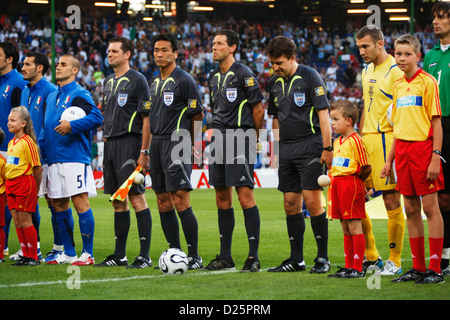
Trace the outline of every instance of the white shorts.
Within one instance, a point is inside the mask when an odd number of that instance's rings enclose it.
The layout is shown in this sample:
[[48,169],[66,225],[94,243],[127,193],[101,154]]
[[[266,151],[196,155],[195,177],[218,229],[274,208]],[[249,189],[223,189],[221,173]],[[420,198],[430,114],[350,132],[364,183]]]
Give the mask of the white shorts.
[[42,167],[43,171],[42,172],[41,183],[38,189],[38,196],[41,197],[45,196],[47,194],[48,188],[48,166],[47,164],[43,164]]
[[87,192],[89,197],[93,197],[97,195],[91,164],[77,163],[55,163],[48,166],[48,187],[47,194],[49,198],[54,199],[65,198]]

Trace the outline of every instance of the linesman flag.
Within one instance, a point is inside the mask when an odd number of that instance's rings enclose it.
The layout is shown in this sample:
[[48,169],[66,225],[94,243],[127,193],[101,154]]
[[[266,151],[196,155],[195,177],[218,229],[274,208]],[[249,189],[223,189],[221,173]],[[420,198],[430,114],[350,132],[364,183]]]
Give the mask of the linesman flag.
[[121,186],[111,197],[109,200],[111,202],[116,199],[121,201],[125,200],[134,181],[135,176],[141,171],[141,166],[137,164],[137,167],[127,179]]

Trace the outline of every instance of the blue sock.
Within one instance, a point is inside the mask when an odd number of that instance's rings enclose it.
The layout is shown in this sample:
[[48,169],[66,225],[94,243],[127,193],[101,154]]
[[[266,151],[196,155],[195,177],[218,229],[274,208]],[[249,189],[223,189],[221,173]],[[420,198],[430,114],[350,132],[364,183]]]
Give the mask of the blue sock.
[[83,251],[84,251],[88,252],[93,258],[93,249],[94,235],[95,223],[93,214],[91,209],[90,209],[85,212],[81,213],[78,213],[79,219],[79,224],[83,245]]
[[32,222],[36,230],[38,239],[38,243],[40,240],[40,234],[39,229],[40,231],[40,226],[41,218],[39,208],[39,204],[37,204],[35,213],[32,213]]
[[74,220],[72,214],[72,209],[70,208],[67,210],[59,212],[55,212],[58,226],[59,226],[62,242],[64,246],[64,253],[68,256],[72,256],[70,257],[76,256],[75,245],[73,236],[74,224]]
[[56,217],[56,213],[53,206],[50,206],[48,207],[51,213],[51,220],[54,238],[53,245],[63,246],[63,242],[62,241],[59,227],[57,223]]

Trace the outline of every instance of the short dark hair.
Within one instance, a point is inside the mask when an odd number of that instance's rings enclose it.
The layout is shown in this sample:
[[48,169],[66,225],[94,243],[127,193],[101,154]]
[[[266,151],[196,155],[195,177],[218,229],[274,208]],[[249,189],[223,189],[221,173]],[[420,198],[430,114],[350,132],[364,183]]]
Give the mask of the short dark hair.
[[41,65],[43,66],[43,69],[42,74],[45,75],[49,68],[49,58],[44,54],[40,52],[35,51],[27,53],[26,57],[32,57],[34,58],[34,62],[36,66]]
[[352,119],[352,124],[354,125],[357,123],[359,115],[359,111],[356,105],[352,102],[348,100],[338,100],[330,104],[330,111],[334,110],[338,110],[342,115],[345,119],[350,118]]
[[5,54],[6,59],[7,58],[12,57],[13,59],[12,63],[12,67],[14,70],[17,66],[19,59],[19,52],[16,46],[12,43],[8,41],[6,41],[0,43],[0,48],[2,48]]
[[134,54],[135,47],[133,41],[124,37],[115,37],[111,39],[110,38],[109,43],[115,43],[120,42],[122,51],[125,53],[128,51],[130,51],[130,56],[129,61],[131,61]]
[[232,30],[228,29],[222,29],[218,31],[217,31],[214,36],[223,35],[227,37],[227,43],[229,47],[236,45],[236,48],[235,53],[238,51],[240,43],[239,37],[238,37],[237,33]]
[[164,34],[160,34],[154,37],[152,43],[152,45],[153,49],[157,41],[167,41],[171,43],[172,50],[173,52],[178,51],[178,41],[175,35],[174,35],[170,33],[166,33]]
[[272,57],[277,58],[284,56],[289,59],[296,54],[296,47],[294,43],[291,39],[284,36],[277,36],[270,41],[266,49],[266,54]]
[[436,16],[441,17],[441,16],[445,17],[445,16],[450,18],[450,2],[439,2],[432,6],[431,12],[432,14],[436,14]]
[[361,39],[368,35],[369,36],[373,39],[374,43],[379,42],[377,41],[383,40],[384,42],[384,36],[382,31],[378,28],[373,25],[369,26],[365,26],[359,30],[356,34],[356,39]]

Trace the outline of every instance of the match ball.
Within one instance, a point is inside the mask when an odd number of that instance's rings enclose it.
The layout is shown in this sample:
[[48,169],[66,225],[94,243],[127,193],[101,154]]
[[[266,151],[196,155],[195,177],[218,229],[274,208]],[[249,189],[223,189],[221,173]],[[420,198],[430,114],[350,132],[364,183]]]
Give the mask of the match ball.
[[394,122],[392,120],[392,112],[393,104],[391,103],[386,112],[386,117],[388,121],[391,126],[394,126]]
[[64,111],[61,116],[61,120],[71,121],[80,119],[86,116],[86,115],[85,111],[81,108],[79,107],[73,106],[64,110]]
[[317,181],[320,186],[323,187],[329,186],[331,182],[331,180],[328,175],[323,175],[319,176],[319,177]]
[[134,181],[134,182],[136,185],[140,185],[144,183],[145,182],[145,178],[143,174],[139,173],[135,176]]
[[181,275],[185,273],[188,269],[188,264],[189,264],[187,255],[182,250],[174,248],[170,248],[162,253],[159,259],[159,269],[164,273],[168,275]]

